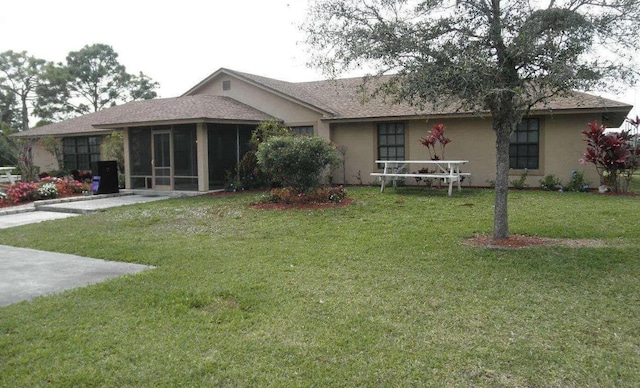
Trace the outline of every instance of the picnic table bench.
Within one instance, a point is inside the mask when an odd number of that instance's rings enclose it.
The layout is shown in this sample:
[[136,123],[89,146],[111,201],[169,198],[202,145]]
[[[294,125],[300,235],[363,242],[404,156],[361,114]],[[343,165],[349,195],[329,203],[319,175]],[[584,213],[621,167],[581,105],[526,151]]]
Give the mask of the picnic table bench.
[[12,173],[15,168],[16,167],[4,166],[5,167],[0,166],[0,176],[5,175],[7,179],[10,184],[14,184],[16,180],[16,178]]
[[[465,175],[469,177],[470,173],[460,172],[460,166],[469,162],[465,160],[428,160],[424,161],[416,160],[403,160],[399,161],[387,160],[380,160],[375,162],[384,165],[383,173],[371,173],[370,175],[378,178],[381,182],[381,192],[384,192],[385,185],[388,180],[392,181],[395,188],[398,180],[408,178],[433,179],[441,179],[448,184],[448,196],[451,196],[454,182],[457,182],[458,190],[461,191],[461,181]],[[425,165],[433,168],[433,171],[423,172],[408,172],[407,170],[409,165]]]

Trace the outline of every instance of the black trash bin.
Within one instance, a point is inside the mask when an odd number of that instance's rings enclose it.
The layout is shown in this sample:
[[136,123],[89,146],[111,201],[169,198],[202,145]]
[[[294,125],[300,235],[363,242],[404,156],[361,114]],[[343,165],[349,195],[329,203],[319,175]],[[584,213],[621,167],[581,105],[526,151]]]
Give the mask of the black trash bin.
[[102,194],[119,193],[118,176],[117,161],[98,161],[97,164],[97,176],[99,176],[98,190],[94,193],[98,194]]

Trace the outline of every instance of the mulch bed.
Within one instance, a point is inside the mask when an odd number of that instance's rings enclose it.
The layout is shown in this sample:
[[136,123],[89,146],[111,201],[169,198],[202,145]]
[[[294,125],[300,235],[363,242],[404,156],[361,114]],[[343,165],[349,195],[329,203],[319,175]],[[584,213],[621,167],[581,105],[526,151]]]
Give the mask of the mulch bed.
[[265,190],[256,189],[252,189],[250,190],[228,191],[217,191],[205,194],[207,196],[224,197],[236,195],[240,194],[253,193],[258,193],[265,192]]
[[[349,198],[347,197],[339,203],[329,202],[293,203],[289,204],[283,203],[256,203],[251,205],[251,209],[264,210],[289,210],[293,209],[298,210],[305,210],[341,208],[346,207],[354,201],[353,198]],[[233,196],[233,195],[249,193],[264,193],[266,190],[261,190],[245,190],[233,192],[234,191],[223,191],[208,193],[207,196],[222,197]]]
[[464,243],[471,246],[498,249],[517,249],[535,246],[559,246],[575,248],[590,247],[603,247],[607,245],[602,241],[595,239],[569,239],[549,238],[512,234],[506,239],[495,240],[493,236],[483,235],[477,235],[471,238],[465,239]]
[[301,210],[306,210],[342,208],[347,206],[353,202],[353,198],[346,198],[338,203],[330,202],[316,203],[318,202],[306,203],[296,203],[292,204],[278,203],[258,203],[251,206],[252,209],[265,210],[288,210],[292,209]]

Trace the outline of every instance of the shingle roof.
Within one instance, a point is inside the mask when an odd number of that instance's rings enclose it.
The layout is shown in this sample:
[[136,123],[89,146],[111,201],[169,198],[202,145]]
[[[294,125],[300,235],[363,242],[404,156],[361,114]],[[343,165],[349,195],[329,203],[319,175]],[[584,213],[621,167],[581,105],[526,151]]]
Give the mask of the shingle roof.
[[[355,78],[293,83],[222,68],[192,88],[180,97],[132,102],[80,117],[33,129],[15,136],[36,136],[99,132],[128,125],[143,125],[147,123],[208,120],[258,122],[273,119],[270,115],[229,97],[195,94],[201,87],[222,73],[240,78],[264,89],[322,113],[327,120],[346,120],[420,116],[449,115],[467,115],[474,112],[461,112],[455,104],[445,108],[428,105],[420,109],[405,103],[393,103],[380,96],[365,99],[367,88],[363,89],[363,78]],[[575,92],[568,96],[552,98],[546,105],[534,107],[540,112],[557,113],[565,111],[588,110],[617,112],[623,118],[633,107],[624,103],[581,92]]]
[[197,95],[172,98],[136,101],[60,122],[32,129],[15,135],[23,137],[103,132],[107,129],[121,127],[134,124],[142,124],[164,122],[168,123],[182,121],[235,121],[258,122],[274,119],[274,117],[231,98],[222,96]]
[[[239,77],[313,107],[325,113],[325,118],[337,120],[356,119],[437,115],[468,114],[475,113],[470,111],[459,111],[459,104],[452,104],[448,106],[435,106],[428,104],[420,109],[407,103],[393,103],[390,98],[379,96],[372,98],[368,97],[381,80],[372,79],[365,83],[363,77],[293,83],[227,69],[221,69],[211,75],[214,76],[222,72]],[[633,107],[624,103],[581,92],[573,92],[571,95],[551,98],[546,105],[539,104],[533,109],[543,112],[553,112],[595,109],[596,110],[629,110]],[[200,84],[186,93],[198,90]],[[382,76],[382,82],[387,77]]]
[[396,117],[422,115],[433,113],[444,113],[443,109],[427,108],[421,110],[406,103],[393,103],[389,97],[379,96],[369,97],[378,81],[374,80],[364,83],[364,78],[349,78],[343,79],[299,83],[298,86],[307,93],[315,95],[319,99],[326,101],[330,111],[335,112],[333,119],[354,119],[384,117]]

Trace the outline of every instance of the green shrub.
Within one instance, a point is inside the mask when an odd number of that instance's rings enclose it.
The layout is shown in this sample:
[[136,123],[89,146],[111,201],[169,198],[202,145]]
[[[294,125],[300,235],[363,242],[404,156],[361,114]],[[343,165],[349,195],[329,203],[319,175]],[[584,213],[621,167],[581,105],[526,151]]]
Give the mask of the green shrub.
[[251,137],[250,142],[253,147],[257,149],[260,144],[265,142],[272,137],[279,136],[293,136],[290,128],[283,126],[280,122],[272,120],[273,121],[269,121],[261,122],[252,133]]
[[240,161],[237,168],[237,180],[235,176],[227,177],[228,179],[227,186],[238,185],[238,188],[247,189],[265,187],[269,186],[269,179],[260,169],[257,162],[256,151],[251,149],[250,151],[246,152]]
[[544,179],[540,180],[540,187],[542,190],[549,191],[554,191],[559,189],[562,188],[562,183],[560,179],[558,178],[553,174],[549,174],[544,177]]
[[585,181],[584,176],[584,171],[579,171],[573,170],[571,173],[571,178],[569,184],[563,187],[563,191],[582,192],[586,192],[589,188],[589,184]]
[[257,161],[262,171],[269,175],[272,181],[282,187],[291,187],[299,193],[303,193],[312,188],[319,187],[322,180],[324,171],[329,165],[339,162],[339,157],[336,148],[327,140],[323,138],[302,136],[298,137],[286,136],[275,136],[260,144],[257,153]]
[[233,190],[267,187],[271,184],[270,177],[259,168],[256,155],[259,145],[274,136],[292,136],[291,130],[280,123],[276,121],[267,121],[262,123],[252,131],[250,142],[251,150],[245,153],[237,166],[235,173],[227,176],[225,187]]
[[528,175],[528,171],[526,168],[521,174],[519,178],[515,180],[510,181],[510,183],[514,189],[519,190],[521,190],[527,187],[526,180]]
[[113,131],[110,135],[105,137],[102,141],[101,147],[103,160],[115,160],[117,163],[118,172],[124,175],[124,135],[122,131]]

